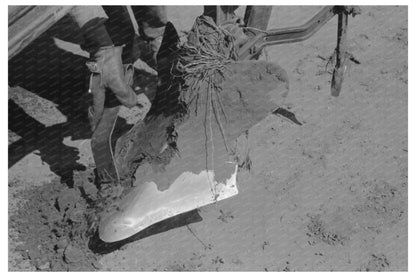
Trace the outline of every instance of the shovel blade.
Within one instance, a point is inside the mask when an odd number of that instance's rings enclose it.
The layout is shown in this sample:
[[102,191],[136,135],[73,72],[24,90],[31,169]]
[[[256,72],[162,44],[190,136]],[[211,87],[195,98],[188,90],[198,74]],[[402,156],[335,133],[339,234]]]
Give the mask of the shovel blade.
[[123,201],[120,205],[120,210],[106,216],[101,220],[99,228],[99,238],[105,242],[114,242],[125,239],[158,222],[176,215],[193,210],[198,208],[233,196],[239,193],[236,183],[236,178],[238,167],[236,164],[230,172],[229,178],[222,182],[217,182],[213,171],[204,170],[197,174],[190,172],[183,172],[171,185],[167,190],[162,191],[158,190],[156,182],[146,182],[135,187]]

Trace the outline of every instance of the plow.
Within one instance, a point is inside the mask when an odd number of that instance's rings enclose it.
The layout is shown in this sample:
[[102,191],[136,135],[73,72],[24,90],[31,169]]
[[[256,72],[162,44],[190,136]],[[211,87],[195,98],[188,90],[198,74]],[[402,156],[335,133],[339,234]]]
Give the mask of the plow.
[[[289,79],[285,70],[279,66],[259,59],[264,49],[274,45],[300,42],[308,39],[333,18],[337,17],[338,23],[330,92],[335,97],[340,95],[348,60],[354,58],[348,51],[348,18],[361,12],[356,6],[325,6],[303,25],[267,30],[272,8],[261,6],[247,6],[243,21],[236,20],[233,14],[234,8],[225,6],[206,6],[203,16],[198,17],[184,44],[179,42],[179,36],[174,26],[168,22],[157,58],[158,87],[150,109],[144,119],[138,121],[126,132],[117,138],[112,137],[113,124],[108,124],[108,130],[92,150],[96,162],[109,166],[108,174],[114,181],[111,186],[101,188],[106,192],[98,209],[97,231],[101,240],[108,243],[124,240],[156,223],[172,217],[238,195],[238,171],[247,166],[249,159],[247,145],[248,130],[271,113],[281,110],[289,90]],[[70,10],[70,5],[64,8],[49,6],[41,11],[34,6],[17,8],[9,12],[9,43],[9,59],[15,56],[48,28],[59,20]],[[108,122],[114,122],[118,114],[118,108],[105,108]],[[22,23],[35,13],[38,17],[29,27]],[[126,69],[130,86],[134,81]]]

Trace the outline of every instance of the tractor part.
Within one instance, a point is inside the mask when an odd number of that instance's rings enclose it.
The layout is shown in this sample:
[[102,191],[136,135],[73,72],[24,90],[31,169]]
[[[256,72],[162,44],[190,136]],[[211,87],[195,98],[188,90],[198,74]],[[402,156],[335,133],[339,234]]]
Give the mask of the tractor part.
[[246,9],[244,17],[245,26],[259,29],[263,30],[267,29],[272,10],[273,9],[269,6],[247,6]]
[[[239,150],[235,143],[249,129],[274,111],[283,103],[288,91],[287,74],[278,66],[262,61],[237,61],[226,66],[227,79],[217,85],[222,87],[221,93],[211,97],[203,87],[196,89],[200,94],[188,107],[189,114],[182,118],[178,118],[172,107],[176,105],[174,91],[169,91],[159,105],[155,104],[144,121],[135,125],[131,131],[117,142],[115,156],[121,179],[129,179],[134,174],[133,183],[125,188],[122,196],[113,203],[116,208],[109,212],[105,212],[101,217],[98,230],[100,239],[106,242],[115,242],[137,233],[157,222],[179,214],[227,199],[238,194],[237,165],[241,165],[250,160],[247,153]],[[222,135],[220,124],[216,120],[214,107],[221,109],[219,105],[223,106],[227,119],[218,110],[224,133]],[[211,101],[216,101],[217,97],[221,98],[220,103],[214,102],[210,109]],[[253,78],[254,71],[259,78]],[[161,103],[171,103],[165,106]]]
[[162,191],[159,190],[156,183],[152,182],[146,182],[134,188],[123,201],[118,210],[106,216],[100,221],[99,234],[100,239],[106,242],[113,242],[125,239],[160,221],[191,210],[223,200],[238,194],[238,190],[236,185],[237,165],[233,163],[229,176],[224,183],[215,180],[215,175],[213,171],[202,170],[199,174],[185,171],[170,185],[169,189]]
[[331,95],[337,97],[340,93],[344,77],[344,74],[347,68],[346,61],[351,58],[354,62],[352,55],[347,52],[347,42],[348,20],[348,15],[352,14],[353,17],[360,13],[360,9],[355,6],[335,6],[335,11],[338,16],[337,45],[335,50],[336,56],[336,63],[333,72],[331,84]]
[[[198,41],[199,34],[206,39],[202,44],[190,44],[189,48],[175,45],[179,38],[172,24],[167,24],[158,59],[159,86],[151,109],[143,121],[136,124],[130,132],[122,136],[117,142],[115,149],[116,166],[122,180],[131,180],[131,183],[122,181],[123,191],[100,215],[98,231],[100,239],[106,242],[115,242],[126,238],[164,219],[226,199],[238,194],[237,183],[237,169],[249,160],[247,152],[236,143],[247,130],[273,112],[284,100],[289,90],[287,74],[280,66],[262,61],[236,61],[230,58],[225,59],[222,55],[231,55],[226,46],[220,48],[224,50],[220,52],[208,51],[203,45],[209,48],[219,46],[206,41],[219,41],[213,34],[215,29],[219,39],[224,35],[213,22],[206,17],[197,19],[192,32]],[[203,56],[191,51],[197,49],[213,55]],[[177,67],[179,63],[189,71]],[[257,77],[253,79],[253,71]],[[206,62],[212,63],[206,67]],[[206,75],[200,76],[203,71]]]
[[355,6],[324,6],[319,12],[303,25],[294,27],[289,27],[267,30],[267,31],[247,26],[244,31],[252,38],[248,42],[239,49],[239,59],[243,60],[248,59],[248,60],[258,58],[264,48],[268,46],[302,41],[308,39],[320,29],[324,25],[336,15],[338,15],[338,34],[336,51],[336,63],[333,74],[331,86],[331,95],[338,96],[340,92],[343,79],[343,75],[346,67],[345,63],[348,55],[346,51],[347,45],[348,14],[354,16],[360,13],[360,9]]

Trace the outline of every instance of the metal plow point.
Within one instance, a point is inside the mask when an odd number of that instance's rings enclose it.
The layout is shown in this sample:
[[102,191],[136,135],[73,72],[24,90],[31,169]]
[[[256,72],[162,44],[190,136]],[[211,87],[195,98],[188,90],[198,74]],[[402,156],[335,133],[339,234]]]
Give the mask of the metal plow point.
[[139,185],[134,188],[120,206],[119,210],[103,218],[99,227],[99,238],[105,242],[114,242],[125,239],[158,222],[174,216],[221,200],[226,199],[238,194],[238,190],[236,180],[238,165],[235,165],[234,169],[230,173],[230,177],[223,183],[215,181],[215,175],[213,171],[202,170],[198,175],[190,172],[183,172],[172,184],[167,190],[159,191],[155,182],[148,182]]

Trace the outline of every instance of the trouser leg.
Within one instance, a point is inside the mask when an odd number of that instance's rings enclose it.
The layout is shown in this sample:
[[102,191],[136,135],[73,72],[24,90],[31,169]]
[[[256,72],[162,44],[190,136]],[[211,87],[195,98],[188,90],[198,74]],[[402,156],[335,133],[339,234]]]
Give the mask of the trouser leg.
[[92,21],[90,20],[95,20],[96,24],[103,23],[109,18],[101,6],[75,6],[70,12],[70,14],[74,20],[78,25],[80,27],[84,26],[86,23]]
[[132,23],[126,6],[103,6],[104,10],[108,16],[108,19],[105,23],[106,28],[115,46],[119,46],[124,45],[123,49],[122,58],[123,64],[130,64],[134,63],[133,46],[134,39],[135,33],[134,28]]
[[100,183],[115,183],[119,182],[119,177],[116,168],[114,164],[114,157],[111,139],[120,106],[113,107],[105,108],[104,109],[102,116],[92,136],[91,141],[92,152],[93,154],[97,170],[97,174]]
[[91,53],[97,52],[100,47],[111,46],[113,43],[110,36],[107,31],[104,25],[108,18],[107,14],[104,11],[101,6],[76,6],[71,10],[70,14],[81,30],[82,36],[84,39],[83,43],[81,43],[81,48]]
[[[90,116],[93,133],[91,141],[92,150],[98,174],[99,182],[108,183],[118,182],[119,179],[115,165],[111,143],[111,139],[119,108],[120,103],[128,107],[134,107],[137,103],[137,98],[135,92],[126,82],[121,58],[122,48],[113,46],[113,41],[105,25],[109,18],[101,6],[76,6],[71,14],[80,27],[83,36],[85,40],[81,47],[90,53],[90,60],[87,64],[91,72],[90,81],[90,90],[93,96],[93,105],[90,111]],[[116,99],[116,104],[111,106],[105,105],[109,98]],[[123,20],[112,17],[109,23],[114,25],[114,21]],[[112,11],[117,14],[118,9],[110,9],[110,15]],[[114,35],[116,39],[123,39],[123,37]]]
[[[81,47],[89,52],[91,61],[88,66],[92,72],[100,75],[100,85],[111,90],[119,99],[122,104],[128,107],[134,107],[137,103],[136,96],[132,88],[125,83],[124,78],[121,57],[123,50],[119,47],[113,47],[113,41],[104,24],[109,19],[102,6],[77,6],[71,11],[71,15],[80,27],[83,36],[85,40]],[[110,23],[115,19],[111,18]]]

